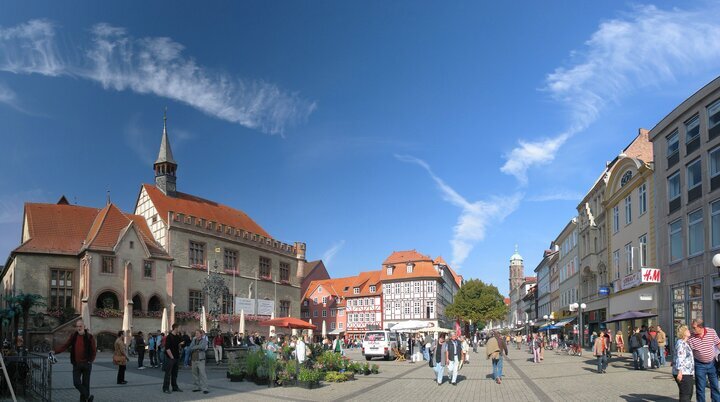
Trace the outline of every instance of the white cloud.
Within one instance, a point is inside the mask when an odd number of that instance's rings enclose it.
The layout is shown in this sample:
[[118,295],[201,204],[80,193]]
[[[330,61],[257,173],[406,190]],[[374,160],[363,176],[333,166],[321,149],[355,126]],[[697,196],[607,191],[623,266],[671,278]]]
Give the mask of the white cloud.
[[333,245],[330,249],[326,250],[322,255],[322,259],[323,263],[327,266],[329,266],[331,261],[333,260],[335,256],[345,244],[345,240],[341,240]]
[[0,81],[0,103],[4,103],[13,106],[17,103],[17,97],[16,93],[6,86]]
[[426,170],[438,187],[444,200],[461,209],[461,213],[454,227],[454,234],[450,242],[452,247],[452,265],[457,268],[466,260],[476,243],[483,240],[490,224],[502,222],[508,215],[517,209],[522,198],[522,194],[518,193],[511,196],[503,197],[495,196],[486,201],[470,202],[448,185],[432,171],[429,165],[424,161],[415,157],[406,155],[394,155],[399,161],[417,164]]
[[53,24],[44,20],[34,20],[8,29],[0,27],[0,70],[16,73],[35,73],[48,76],[69,75],[96,81],[105,88],[120,91],[129,90],[142,94],[151,94],[184,103],[212,116],[271,134],[283,134],[286,128],[305,121],[316,108],[316,103],[301,98],[298,94],[285,91],[273,84],[260,80],[245,80],[220,72],[212,72],[183,54],[184,47],[170,38],[160,37],[135,38],[127,34],[126,29],[105,24],[97,24],[91,30],[91,39],[85,53],[81,52],[77,60],[64,61],[57,48],[55,40],[56,30]]
[[547,76],[544,90],[555,100],[568,109],[570,118],[568,126],[562,133],[540,141],[532,142],[521,140],[520,145],[508,153],[501,171],[514,176],[524,185],[527,181],[527,170],[533,166],[542,165],[551,162],[562,145],[572,136],[584,130],[597,119],[606,105],[643,88],[660,85],[673,80],[679,75],[688,75],[704,71],[713,71],[720,67],[720,25],[717,18],[720,8],[719,4],[703,2],[698,10],[684,10],[678,9],[662,10],[652,6],[640,6],[618,18],[601,23],[598,29],[585,44],[585,49],[571,54],[576,61],[567,67],[559,67]]

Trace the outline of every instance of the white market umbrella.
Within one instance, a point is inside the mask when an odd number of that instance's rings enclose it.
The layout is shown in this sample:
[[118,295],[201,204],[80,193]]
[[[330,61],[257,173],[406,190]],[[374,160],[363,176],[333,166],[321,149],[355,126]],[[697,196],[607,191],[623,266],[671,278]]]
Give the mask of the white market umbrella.
[[[313,330],[311,329],[308,330],[308,335],[310,342],[312,342],[313,332]],[[312,326],[313,322],[312,324],[312,319],[309,319],[309,324],[311,324]]]
[[396,331],[417,330],[425,328],[429,325],[427,322],[412,320],[399,323],[390,328],[391,331]]
[[81,317],[84,323],[85,328],[88,332],[92,332],[91,325],[89,308],[87,299],[82,301],[82,304]]
[[167,335],[168,333],[168,327],[169,327],[168,323],[168,319],[167,308],[164,308],[162,313],[161,324],[161,331],[162,333]]
[[297,329],[293,328],[291,331],[291,335],[293,336],[297,336]]
[[125,305],[124,309],[122,331],[123,329],[123,339],[126,341],[131,334],[129,334],[132,325],[131,320],[132,322],[132,306],[134,302],[130,301]]
[[[269,325],[269,337],[272,338],[274,336],[275,332],[275,326],[271,325],[270,327]],[[274,313],[274,311],[271,315],[271,320],[275,318]]]
[[327,337],[326,321],[324,320],[323,319],[322,326],[322,337],[325,338]]
[[207,332],[207,321],[205,308],[206,307],[202,306],[201,317],[200,321],[201,321],[201,328],[206,334]]
[[239,332],[240,334],[244,334],[245,332],[245,324],[244,309],[241,309],[239,327]]

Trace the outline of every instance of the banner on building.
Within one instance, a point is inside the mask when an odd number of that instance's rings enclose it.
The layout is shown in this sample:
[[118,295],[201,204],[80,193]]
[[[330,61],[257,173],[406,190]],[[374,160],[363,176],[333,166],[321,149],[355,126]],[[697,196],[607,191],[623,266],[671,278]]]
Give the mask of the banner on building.
[[[255,299],[244,298],[236,297],[235,302],[235,314],[240,314],[240,311],[243,309],[245,314],[253,315],[270,316],[274,311],[274,306],[275,302],[273,300]],[[257,304],[257,313],[256,310],[256,302]]]
[[661,273],[660,269],[656,268],[641,268],[641,269],[630,274],[625,276],[621,281],[617,282],[619,289],[615,290],[624,290],[636,287],[642,284],[647,283],[660,283],[661,279]]

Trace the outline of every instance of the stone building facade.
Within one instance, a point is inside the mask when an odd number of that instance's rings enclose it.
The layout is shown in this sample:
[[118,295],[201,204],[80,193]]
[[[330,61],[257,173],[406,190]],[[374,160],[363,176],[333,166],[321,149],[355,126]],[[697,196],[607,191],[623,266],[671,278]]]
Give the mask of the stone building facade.
[[128,329],[147,331],[158,330],[162,310],[172,304],[172,259],[154,240],[143,217],[124,213],[111,203],[101,209],[69,205],[63,196],[59,204],[43,204],[27,203],[24,210],[21,245],[12,251],[7,264],[0,277],[6,295],[14,295],[20,292],[38,294],[46,298],[47,313],[30,326],[37,335],[55,343],[65,339],[55,339],[52,332],[62,322],[57,317],[64,315],[80,314],[85,308],[90,319],[87,325],[99,338],[99,342],[114,340],[118,330],[123,329],[123,317],[126,311],[129,317]]
[[[251,299],[252,306],[259,306],[258,300],[274,301],[272,312],[276,317],[289,316],[300,317],[300,291],[304,273],[306,247],[304,243],[286,244],[272,237],[265,230],[242,211],[177,190],[177,163],[173,157],[166,125],[164,125],[159,155],[154,165],[155,185],[145,184],[141,186],[135,208],[136,213],[145,219],[155,239],[174,259],[174,265],[172,297],[174,301],[172,316],[192,321],[193,313],[207,305],[206,296],[202,294],[202,281],[208,274],[208,270],[216,270],[221,274],[233,297]],[[223,300],[222,314],[240,314],[234,307],[234,298],[228,297]],[[233,329],[235,323],[229,319],[227,323],[221,322],[221,329]],[[258,309],[250,316],[264,313]]]

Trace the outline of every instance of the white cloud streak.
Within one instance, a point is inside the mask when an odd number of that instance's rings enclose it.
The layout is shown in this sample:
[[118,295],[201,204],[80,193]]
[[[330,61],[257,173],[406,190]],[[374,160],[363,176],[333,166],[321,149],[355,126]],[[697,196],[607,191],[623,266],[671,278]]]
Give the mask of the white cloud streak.
[[91,80],[99,83],[105,89],[121,91],[128,90],[141,94],[151,94],[186,104],[212,116],[271,134],[283,135],[287,128],[305,121],[316,108],[316,103],[301,98],[298,94],[285,91],[273,84],[260,80],[245,80],[220,72],[213,72],[197,64],[194,59],[184,56],[182,45],[166,37],[135,38],[129,35],[124,28],[116,27],[104,23],[95,25],[91,30],[91,37],[85,52],[81,52],[79,57],[64,59],[56,44],[56,26],[45,20],[34,20],[9,28],[0,28],[0,70],[20,74],[39,74],[47,76],[67,75]]
[[14,107],[17,101],[17,97],[16,93],[6,86],[0,81],[0,103],[4,103]]
[[345,240],[341,240],[333,245],[330,249],[326,250],[322,255],[322,259],[323,263],[327,266],[329,266],[331,262],[334,258],[335,256],[341,249],[345,244]]
[[526,200],[533,202],[562,201],[580,201],[584,196],[584,194],[578,192],[566,191],[558,191],[555,192],[537,195],[527,197]]
[[505,197],[492,197],[486,201],[470,202],[461,195],[436,175],[425,161],[409,155],[394,155],[400,161],[419,165],[428,173],[439,189],[444,200],[462,210],[453,230],[453,237],[450,242],[452,249],[452,265],[458,269],[465,261],[477,242],[482,241],[490,224],[502,222],[507,216],[517,209],[522,198],[522,194],[518,193]]
[[560,148],[570,137],[584,130],[597,119],[607,104],[644,88],[675,80],[676,76],[716,70],[720,65],[720,25],[717,18],[720,8],[717,3],[704,3],[696,10],[683,10],[679,9],[661,10],[654,6],[641,6],[633,8],[632,13],[601,23],[598,29],[586,43],[584,50],[571,54],[576,61],[568,67],[560,67],[548,75],[543,89],[556,101],[568,109],[570,120],[567,128],[559,134],[536,141],[519,140],[519,146],[508,153],[501,171],[516,177],[521,184],[527,184],[527,171],[532,167],[552,162]]

